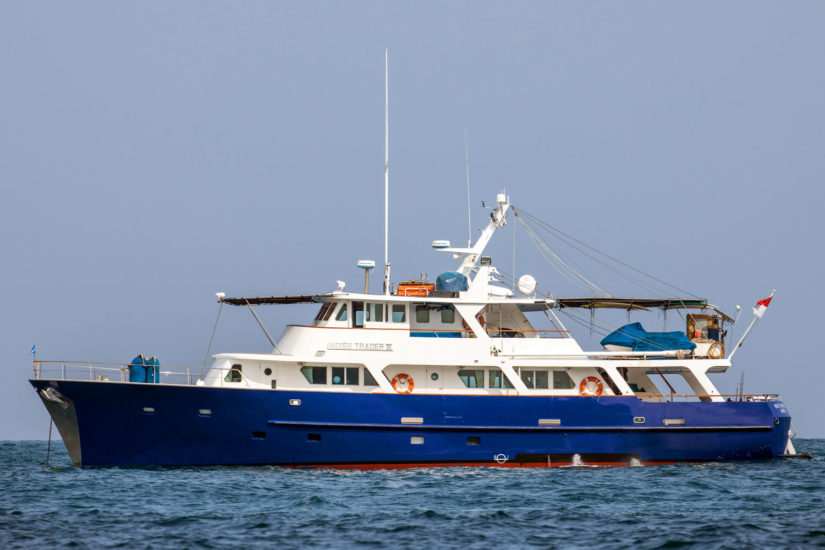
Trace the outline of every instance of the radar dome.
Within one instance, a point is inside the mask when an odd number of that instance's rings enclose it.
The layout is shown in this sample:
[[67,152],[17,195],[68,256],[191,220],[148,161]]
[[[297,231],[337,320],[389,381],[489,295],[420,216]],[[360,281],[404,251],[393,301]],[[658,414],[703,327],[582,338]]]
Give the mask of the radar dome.
[[519,278],[518,283],[518,289],[521,294],[529,296],[534,294],[537,286],[537,282],[534,277],[528,274],[525,274]]

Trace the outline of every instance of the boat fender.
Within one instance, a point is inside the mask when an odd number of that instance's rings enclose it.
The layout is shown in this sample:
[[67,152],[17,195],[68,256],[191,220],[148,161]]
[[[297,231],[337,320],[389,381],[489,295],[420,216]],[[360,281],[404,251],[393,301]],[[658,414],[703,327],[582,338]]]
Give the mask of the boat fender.
[[403,373],[399,373],[392,379],[391,384],[394,390],[400,393],[404,394],[408,394],[412,392],[414,388],[414,381],[412,377],[407,374]]
[[708,350],[708,357],[712,359],[721,359],[724,355],[724,344],[718,341],[711,344]]
[[593,376],[587,376],[581,382],[579,388],[580,394],[588,396],[600,396],[603,391],[603,384],[599,379]]

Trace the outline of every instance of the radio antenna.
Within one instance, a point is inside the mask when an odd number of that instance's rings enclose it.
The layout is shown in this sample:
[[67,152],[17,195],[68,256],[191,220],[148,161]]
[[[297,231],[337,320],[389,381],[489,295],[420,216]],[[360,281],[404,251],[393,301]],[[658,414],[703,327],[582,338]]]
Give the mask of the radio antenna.
[[468,215],[468,248],[472,248],[472,239],[471,219],[470,184],[469,160],[468,137],[468,133],[465,127],[465,161],[466,171],[467,193]]
[[385,229],[384,233],[385,239],[385,263],[384,286],[384,295],[390,295],[390,265],[388,255],[388,161],[389,151],[388,147],[389,129],[388,92],[388,47],[385,51],[385,187]]

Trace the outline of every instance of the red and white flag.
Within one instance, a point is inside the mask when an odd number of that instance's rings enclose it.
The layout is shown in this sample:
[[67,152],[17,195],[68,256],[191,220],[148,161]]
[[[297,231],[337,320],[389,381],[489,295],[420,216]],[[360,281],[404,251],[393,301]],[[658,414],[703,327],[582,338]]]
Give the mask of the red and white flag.
[[771,302],[773,296],[773,292],[768,298],[758,301],[756,305],[753,308],[753,312],[757,317],[761,318],[764,314]]

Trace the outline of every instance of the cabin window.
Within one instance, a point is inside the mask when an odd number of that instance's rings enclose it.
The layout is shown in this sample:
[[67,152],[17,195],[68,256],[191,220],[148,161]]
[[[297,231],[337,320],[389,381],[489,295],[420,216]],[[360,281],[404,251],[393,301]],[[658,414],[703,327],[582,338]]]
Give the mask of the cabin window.
[[347,305],[346,303],[342,303],[341,307],[336,317],[334,318],[338,321],[346,321],[347,319]]
[[392,322],[398,323],[402,323],[406,321],[406,316],[405,314],[406,310],[406,306],[402,304],[396,304],[392,306],[392,311],[391,318]]
[[364,326],[364,302],[360,301],[353,301],[352,304],[353,315],[352,315],[354,323],[353,326],[357,328],[360,328]]
[[458,375],[467,388],[484,388],[484,370],[477,370],[463,369],[458,371]]
[[224,380],[227,382],[242,382],[242,364],[233,364],[231,368],[227,374]]
[[416,308],[416,323],[430,323],[430,311],[428,307],[423,305],[417,305]]
[[346,385],[359,385],[359,367],[346,367]]
[[345,367],[332,367],[332,385],[343,385],[345,381],[344,377],[345,371]]
[[553,371],[553,389],[574,389],[574,384],[567,372],[563,371]]
[[489,372],[489,387],[494,389],[498,389],[502,388],[510,389],[514,388],[514,387],[507,377],[503,373],[503,372],[497,369],[491,369]]
[[366,321],[373,322],[383,322],[384,318],[384,303],[367,303],[367,310]]
[[301,372],[310,384],[327,384],[327,367],[322,366],[310,367],[305,366],[301,368]]
[[453,324],[455,320],[455,311],[452,304],[441,309],[441,322],[444,324]]
[[322,305],[320,310],[316,316],[315,321],[327,321],[335,308],[336,304],[335,302],[327,302]]
[[536,370],[535,375],[536,389],[549,389],[549,372],[545,370]]
[[535,371],[531,370],[520,370],[520,376],[525,385],[530,389],[535,388]]
[[378,386],[378,384],[367,368],[363,368],[364,380],[364,386]]

